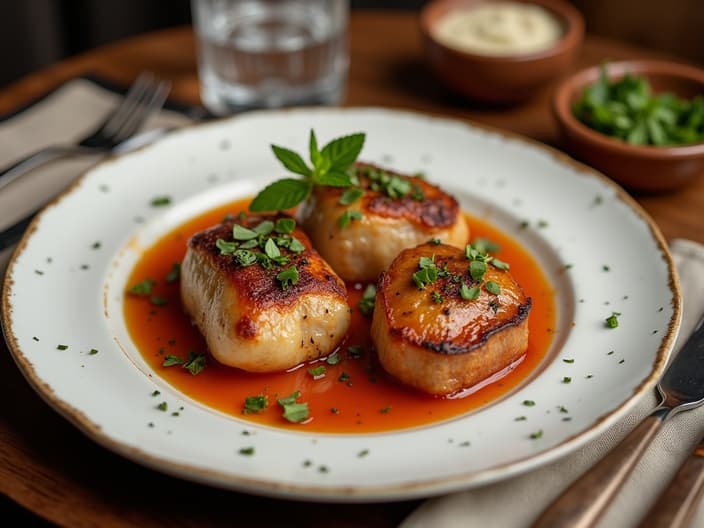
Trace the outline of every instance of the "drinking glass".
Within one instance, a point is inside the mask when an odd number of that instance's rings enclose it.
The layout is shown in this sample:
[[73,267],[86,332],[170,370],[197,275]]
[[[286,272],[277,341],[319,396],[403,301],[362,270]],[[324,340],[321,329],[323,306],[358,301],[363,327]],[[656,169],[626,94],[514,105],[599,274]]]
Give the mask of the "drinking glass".
[[338,104],[342,98],[348,70],[347,29],[349,10],[348,0],[192,0],[193,23],[197,41],[199,78],[202,102],[211,113],[221,115],[249,108],[320,104]]

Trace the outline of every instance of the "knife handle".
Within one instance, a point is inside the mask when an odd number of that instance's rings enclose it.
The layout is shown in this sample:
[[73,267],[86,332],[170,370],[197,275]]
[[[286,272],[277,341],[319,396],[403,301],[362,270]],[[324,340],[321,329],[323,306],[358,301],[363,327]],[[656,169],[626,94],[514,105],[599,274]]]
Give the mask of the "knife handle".
[[597,521],[616,494],[621,485],[633,469],[651,440],[662,424],[661,414],[651,414],[635,428],[610,452],[598,463],[579,478],[544,511],[534,524],[533,528],[586,528],[592,526]]
[[675,528],[683,528],[687,526],[694,512],[699,498],[704,490],[704,445],[700,445],[695,452],[687,458],[665,491],[647,514],[639,528],[658,528],[662,527]]

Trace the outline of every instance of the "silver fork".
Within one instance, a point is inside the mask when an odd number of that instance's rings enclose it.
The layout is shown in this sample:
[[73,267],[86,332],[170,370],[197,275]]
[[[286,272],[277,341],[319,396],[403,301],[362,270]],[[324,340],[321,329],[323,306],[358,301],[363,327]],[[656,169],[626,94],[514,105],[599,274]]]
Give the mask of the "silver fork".
[[170,90],[170,83],[156,78],[151,72],[144,72],[138,76],[124,97],[95,130],[81,139],[75,144],[51,146],[40,150],[20,160],[0,171],[0,189],[26,173],[51,161],[72,156],[93,153],[108,152],[132,136],[139,130],[151,113],[161,108]]

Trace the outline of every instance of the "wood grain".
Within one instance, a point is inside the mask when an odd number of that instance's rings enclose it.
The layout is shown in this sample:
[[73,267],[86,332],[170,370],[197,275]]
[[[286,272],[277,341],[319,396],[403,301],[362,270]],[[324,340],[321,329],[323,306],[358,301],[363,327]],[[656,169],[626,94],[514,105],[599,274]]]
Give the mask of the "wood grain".
[[[417,505],[419,501],[357,505],[313,504],[288,502],[223,491],[167,477],[120,458],[93,443],[51,409],[31,390],[13,363],[5,345],[0,346],[0,401],[5,402],[0,413],[0,492],[40,516],[60,525],[113,527],[132,526],[222,526],[240,523],[249,526],[307,526],[394,527]],[[345,104],[351,106],[379,106],[408,109],[482,123],[510,130],[559,147],[556,128],[548,108],[553,85],[525,104],[512,107],[489,107],[462,100],[432,78],[424,63],[415,13],[391,11],[353,12],[350,27],[351,68]],[[199,104],[193,36],[189,27],[171,29],[112,44],[69,59],[31,75],[0,91],[0,115],[34,100],[72,77],[90,73],[127,85],[141,70],[149,69],[173,82],[173,99],[192,104]],[[700,221],[704,203],[704,178],[692,186],[668,195],[635,197],[654,218],[667,238],[685,237],[704,242]],[[657,57],[662,55],[606,39],[588,36],[576,67],[595,64],[605,59]]]
[[658,528],[662,527],[675,528],[686,528],[689,524],[704,491],[704,447],[701,443],[696,451],[687,458],[663,493],[647,514],[639,528]]
[[615,496],[618,490],[633,469],[648,445],[662,424],[662,420],[655,416],[649,416],[630,432],[620,443],[595,465],[582,475],[542,513],[532,526],[534,528],[589,528],[594,526]]

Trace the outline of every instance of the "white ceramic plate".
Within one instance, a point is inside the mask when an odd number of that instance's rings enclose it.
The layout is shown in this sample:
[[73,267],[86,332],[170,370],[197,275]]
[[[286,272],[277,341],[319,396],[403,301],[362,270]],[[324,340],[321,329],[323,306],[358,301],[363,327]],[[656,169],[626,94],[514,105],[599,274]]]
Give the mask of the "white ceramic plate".
[[[4,331],[15,360],[31,384],[50,404],[94,440],[128,458],[167,473],[228,488],[281,497],[342,501],[385,500],[425,496],[474,486],[514,475],[563,456],[596,436],[626,413],[639,395],[653,387],[676,336],[680,315],[680,297],[674,267],[661,235],[636,204],[609,180],[538,144],[458,122],[416,114],[376,109],[302,109],[289,111],[253,113],[184,130],[145,149],[99,165],[41,213],[20,245],[6,277],[3,301]],[[128,274],[142,250],[184,220],[223,202],[250,195],[283,173],[268,146],[273,142],[306,152],[308,129],[315,128],[321,142],[354,131],[366,131],[367,139],[361,158],[408,172],[421,171],[456,195],[464,208],[490,221],[526,246],[553,280],[559,313],[550,358],[527,384],[487,408],[444,423],[392,433],[353,435],[292,432],[252,424],[204,407],[173,389],[145,364],[129,338],[122,316],[122,300]],[[156,409],[153,391],[158,389],[170,407],[185,407],[178,420]],[[167,194],[173,198],[170,207],[150,207],[151,198]],[[618,329],[606,329],[603,320],[613,312],[621,312]],[[255,455],[240,456],[240,448],[254,446]]]

